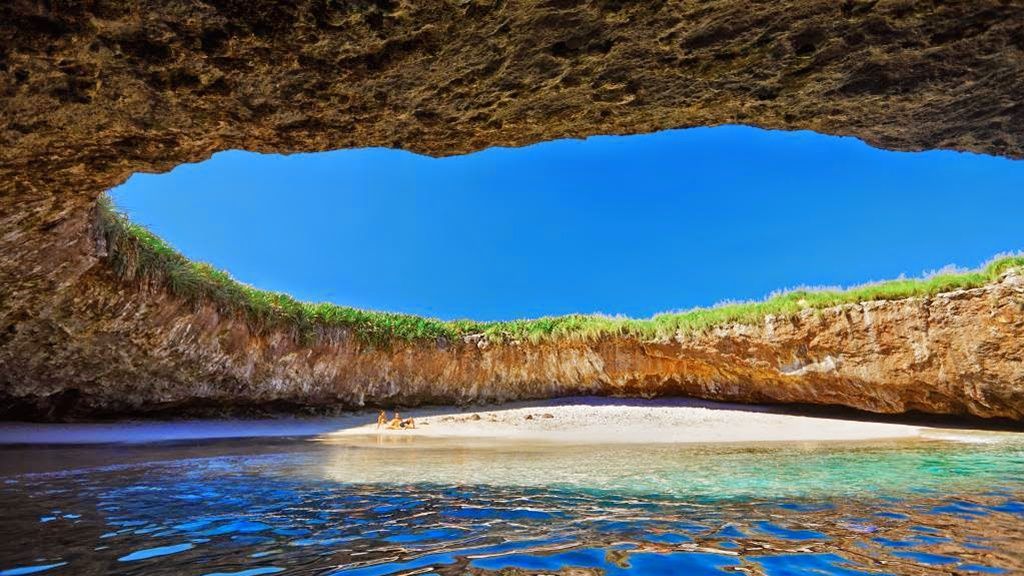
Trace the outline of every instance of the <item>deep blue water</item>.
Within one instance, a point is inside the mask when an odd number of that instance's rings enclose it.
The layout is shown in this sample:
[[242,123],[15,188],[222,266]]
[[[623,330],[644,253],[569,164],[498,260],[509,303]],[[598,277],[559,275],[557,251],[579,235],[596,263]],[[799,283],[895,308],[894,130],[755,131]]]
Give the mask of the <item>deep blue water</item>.
[[82,448],[5,448],[0,467],[0,574],[328,574],[333,575],[438,574],[761,574],[765,575],[960,574],[1024,574],[1024,445],[1014,442],[967,445],[938,441],[846,446],[815,444],[762,447],[708,446],[477,447],[413,442],[399,446],[333,445],[296,439],[284,441],[221,442]]

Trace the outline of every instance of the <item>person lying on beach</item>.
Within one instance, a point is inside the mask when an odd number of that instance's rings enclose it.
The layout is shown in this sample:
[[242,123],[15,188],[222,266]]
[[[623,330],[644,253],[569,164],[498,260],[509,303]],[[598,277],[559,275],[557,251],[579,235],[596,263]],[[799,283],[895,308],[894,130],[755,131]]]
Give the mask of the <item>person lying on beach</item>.
[[378,430],[383,426],[387,424],[387,419],[385,410],[380,410],[377,419],[377,428]]
[[[394,416],[391,420],[386,422],[387,429],[414,429],[416,428],[414,419],[411,417],[403,420],[397,410]],[[385,413],[381,410],[381,414],[378,418],[378,428],[384,423],[384,419],[386,419]]]

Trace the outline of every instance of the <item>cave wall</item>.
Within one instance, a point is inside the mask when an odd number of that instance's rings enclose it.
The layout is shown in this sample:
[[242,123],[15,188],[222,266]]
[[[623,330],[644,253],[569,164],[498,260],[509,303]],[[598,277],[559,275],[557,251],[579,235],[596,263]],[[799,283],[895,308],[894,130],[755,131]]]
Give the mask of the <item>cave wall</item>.
[[701,334],[647,341],[626,337],[607,337],[591,341],[574,340],[489,342],[483,335],[469,335],[458,341],[428,340],[373,347],[340,332],[309,346],[280,331],[256,332],[241,318],[222,315],[213,305],[189,306],[158,287],[142,283],[113,291],[110,273],[99,265],[46,309],[53,325],[37,322],[8,340],[0,357],[4,370],[0,411],[10,417],[44,419],[156,414],[242,415],[274,411],[323,412],[379,406],[492,402],[589,394],[650,397],[674,394],[735,402],[837,405],[882,413],[918,412],[1024,420],[1024,275],[1013,273],[986,287],[944,293],[932,297],[845,305],[823,310],[807,310],[792,318],[770,317],[758,325],[724,325]]
[[[952,149],[1021,158],[1024,145],[1024,2],[1001,0],[942,1],[878,0],[665,1],[297,0],[10,1],[0,4],[0,393],[13,406],[64,392],[73,400],[82,390],[105,391],[82,406],[110,405],[124,390],[227,389],[238,398],[263,397],[268,390],[303,390],[304,371],[257,379],[260,366],[324,352],[270,344],[249,373],[217,348],[190,353],[190,337],[212,342],[238,330],[231,320],[181,306],[157,290],[121,282],[105,271],[104,248],[91,227],[97,197],[136,171],[160,172],[228,148],[287,153],[383,145],[434,155],[464,153],[490,146],[517,146],[548,139],[734,123],[856,136],[873,145],[897,150]],[[393,377],[397,360],[391,358],[336,384],[326,398],[351,398],[356,386],[400,387],[453,377],[444,371]],[[509,390],[542,395],[553,385],[592,392],[602,381],[591,374],[569,387],[569,376],[529,372],[533,356],[509,351],[519,367],[502,373]],[[1019,372],[1005,368],[956,382],[961,394],[997,372],[1019,387]],[[330,352],[357,364],[380,351]],[[745,373],[734,382],[770,385],[776,380]],[[601,354],[617,354],[644,344],[619,342]],[[955,402],[940,410],[994,413]],[[311,400],[296,392],[271,397],[302,403]],[[145,401],[184,401],[178,396],[160,393]],[[451,401],[449,395],[417,393],[416,397]],[[474,376],[476,382],[492,381],[497,371]],[[401,398],[402,389],[371,398]],[[1005,413],[1020,418],[1016,403]],[[667,383],[664,390],[693,390]]]

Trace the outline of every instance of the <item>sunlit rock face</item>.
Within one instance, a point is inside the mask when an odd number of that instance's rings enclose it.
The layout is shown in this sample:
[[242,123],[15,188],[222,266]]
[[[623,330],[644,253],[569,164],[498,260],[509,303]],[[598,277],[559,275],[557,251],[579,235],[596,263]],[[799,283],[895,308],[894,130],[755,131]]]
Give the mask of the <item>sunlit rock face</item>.
[[890,414],[908,411],[1024,419],[1024,281],[1010,274],[997,284],[925,298],[846,305],[784,319],[770,318],[758,326],[723,326],[701,335],[648,342],[622,337],[589,342],[512,343],[496,344],[475,337],[456,342],[397,343],[387,347],[366,347],[343,335],[315,346],[300,346],[287,333],[254,334],[243,320],[219,316],[213,308],[194,309],[156,290],[118,286],[99,265],[45,311],[52,320],[23,322],[4,345],[4,385],[8,415],[34,417],[113,415],[156,411],[222,413],[262,410],[328,410],[380,405],[493,401],[585,394],[640,396],[679,395],[754,403],[800,403],[841,405]]
[[16,0],[0,4],[0,392],[9,415],[111,414],[185,405],[354,406],[364,402],[440,402],[529,397],[581,392],[642,394],[681,393],[726,399],[842,404],[886,412],[907,410],[1022,418],[1020,288],[1007,283],[934,299],[837,309],[789,323],[727,328],[683,342],[604,341],[590,344],[480,346],[476,343],[421,343],[382,350],[362,348],[343,336],[331,345],[301,347],[285,334],[253,336],[241,320],[187,307],[154,287],[121,283],[105,268],[105,248],[92,231],[95,198],[136,171],[161,171],[229,147],[268,152],[312,151],[360,146],[390,146],[439,155],[567,137],[732,123],[855,135],[875,145],[895,149],[948,148],[1024,157],[1024,4],[992,0],[932,3],[889,0],[642,2],[551,0],[544,2],[364,1],[51,2]]

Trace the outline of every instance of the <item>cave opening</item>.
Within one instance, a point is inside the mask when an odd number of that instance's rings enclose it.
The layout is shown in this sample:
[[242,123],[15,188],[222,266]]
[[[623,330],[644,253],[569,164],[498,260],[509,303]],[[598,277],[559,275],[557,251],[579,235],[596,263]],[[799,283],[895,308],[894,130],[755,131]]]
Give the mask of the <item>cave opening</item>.
[[1024,210],[1024,162],[944,150],[916,153],[882,151],[850,138],[732,126],[552,141],[521,148],[498,148],[456,157],[432,158],[392,149],[356,149],[286,156],[230,151],[161,175],[139,174],[110,192],[116,207],[193,260],[206,262],[257,288],[283,292],[302,300],[448,319],[505,320],[577,313],[597,313],[638,317],[730,301],[759,299],[776,290],[804,286],[850,286],[907,275],[915,277],[949,267],[974,268],[995,255],[1024,249],[1014,215]]
[[[221,185],[169,185],[173,194],[155,194],[178,208],[145,212],[130,188],[157,176],[139,176],[113,196],[142,228],[97,205],[98,197],[136,172],[161,172],[232,148],[273,153],[312,152],[382,146],[441,156],[597,134],[643,134],[660,129],[735,124],[853,136],[888,151],[955,150],[1022,158],[1020,5],[995,0],[914,7],[909,2],[808,3],[558,2],[333,3],[301,2],[284,11],[243,3],[149,3],[144,10],[18,2],[0,9],[7,44],[0,52],[7,126],[0,183],[0,410],[51,420],[63,411],[89,415],[269,404],[301,409],[501,401],[562,395],[671,393],[728,401],[833,404],[886,413],[912,411],[1020,419],[1024,256],[1001,260],[978,270],[843,292],[792,293],[760,302],[648,318],[561,316],[517,323],[439,322],[426,317],[496,319],[595,311],[636,316],[725,300],[755,298],[786,286],[851,284],[938,269],[947,264],[976,267],[994,254],[1018,248],[1019,180],[994,188],[994,177],[1018,166],[994,159],[929,152],[859,164],[840,152],[796,157],[794,176],[771,178],[768,169],[786,162],[785,147],[771,142],[760,152],[707,141],[661,155],[670,171],[639,160],[596,163],[596,183],[542,191],[523,185],[524,170],[508,165],[471,200],[499,199],[473,214],[444,187],[404,191],[421,202],[401,201],[395,166],[377,166],[381,192],[355,187],[329,196],[365,202],[333,205],[303,199],[298,185],[257,193],[271,179],[255,166],[221,177]],[[186,233],[206,234],[207,248],[249,248],[248,259],[198,250]],[[492,150],[473,157],[424,162],[440,168],[505,152]],[[614,187],[597,213],[598,183]],[[914,173],[895,167],[908,157],[922,163]],[[582,143],[548,143],[525,152]],[[743,175],[745,187],[721,184]],[[641,185],[660,173],[662,186]],[[812,172],[826,175],[799,187]]]

